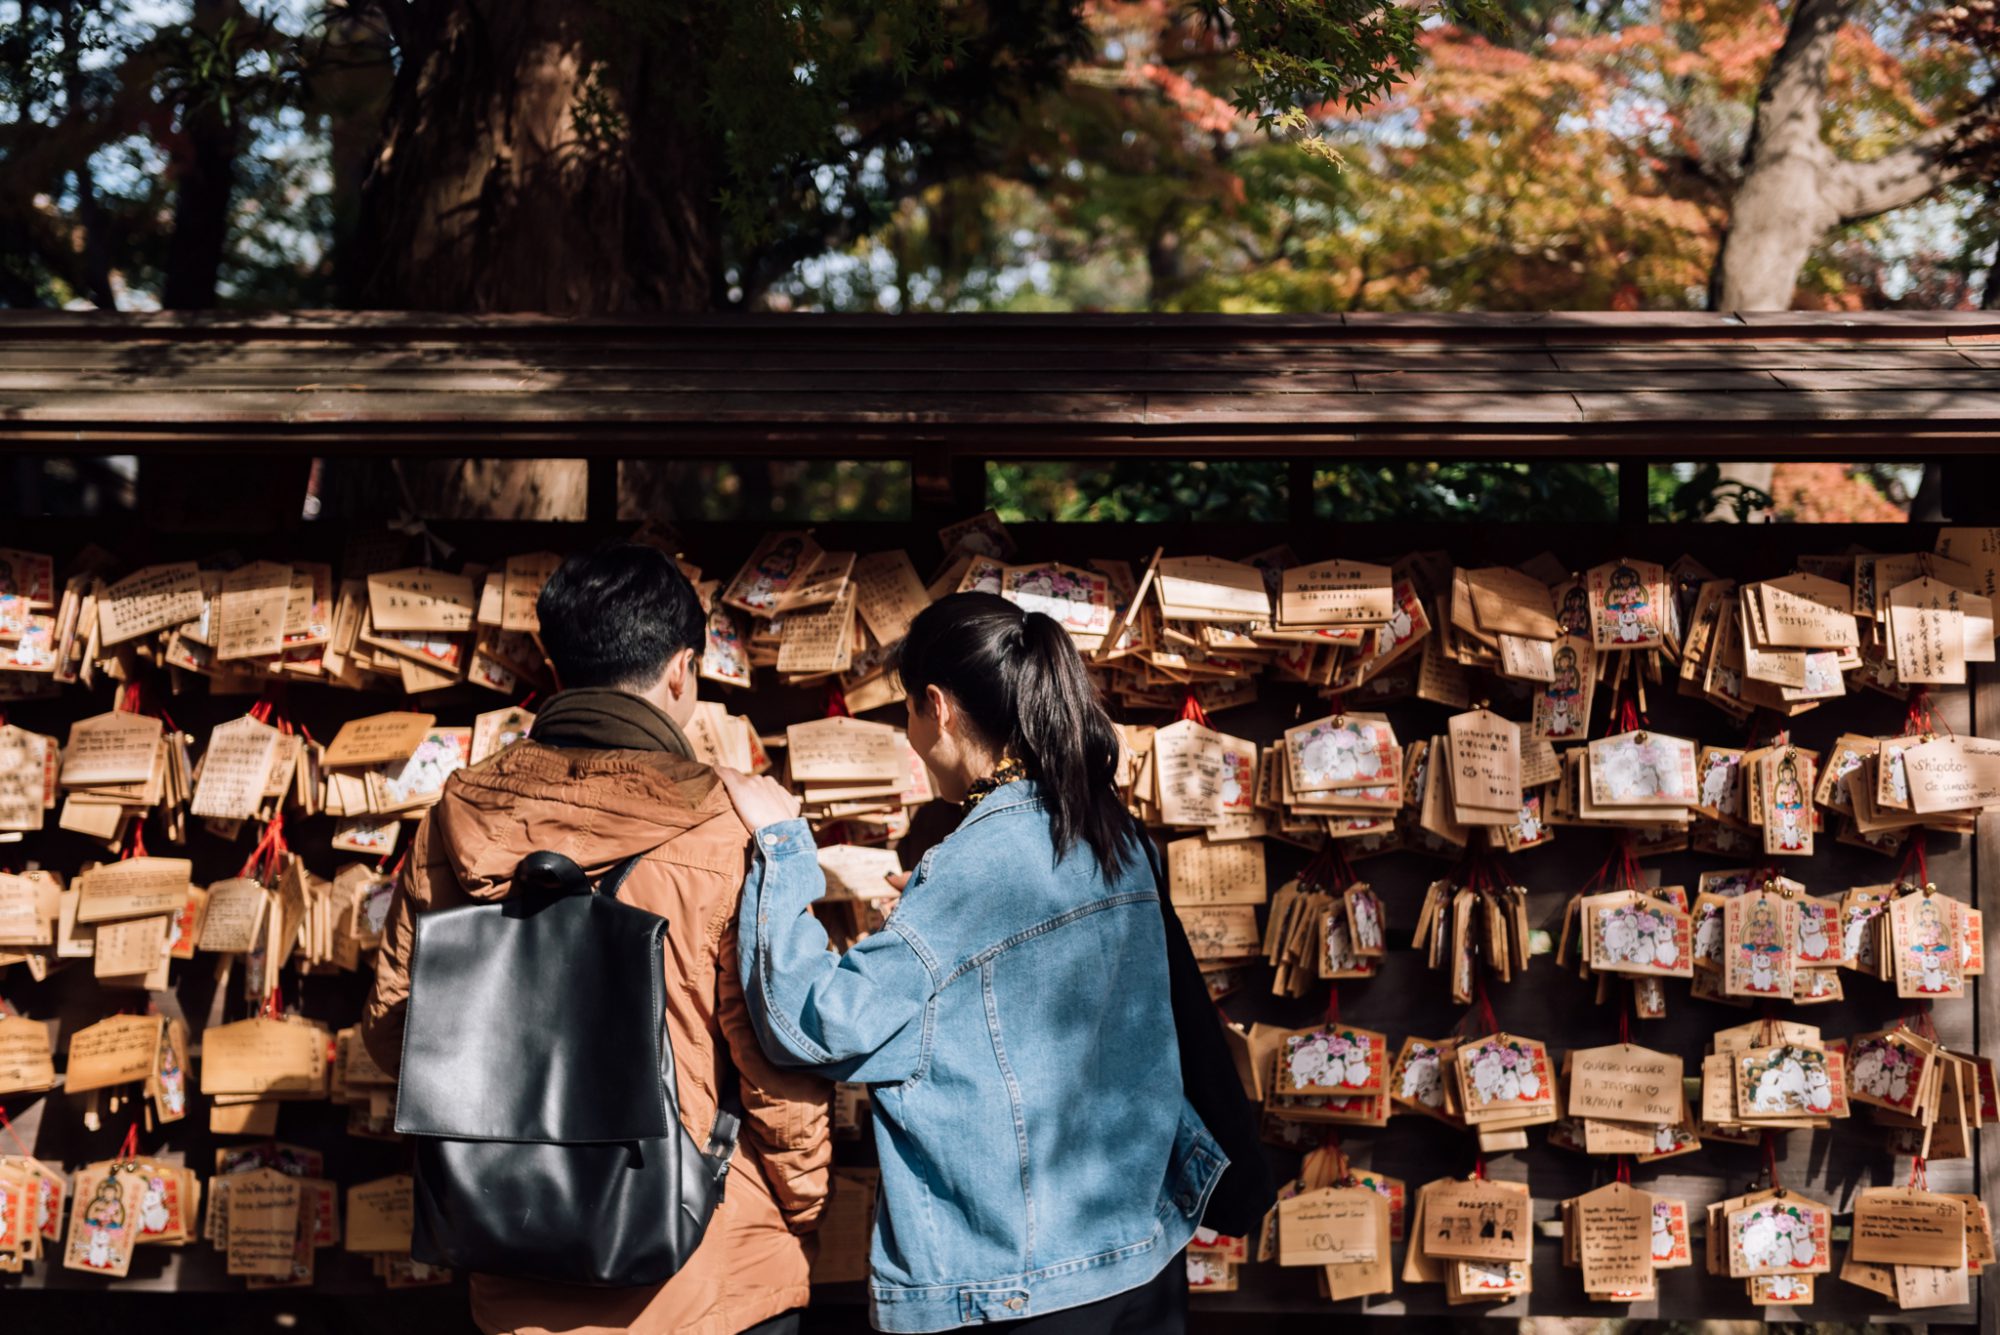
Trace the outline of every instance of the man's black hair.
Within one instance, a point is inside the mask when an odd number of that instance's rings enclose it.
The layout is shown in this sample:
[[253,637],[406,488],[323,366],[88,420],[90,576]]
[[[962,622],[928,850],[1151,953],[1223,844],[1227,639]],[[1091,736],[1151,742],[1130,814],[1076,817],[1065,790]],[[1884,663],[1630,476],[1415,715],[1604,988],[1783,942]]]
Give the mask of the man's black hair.
[[656,547],[623,542],[567,558],[542,588],[537,604],[541,640],[564,688],[595,687],[642,689],[656,682],[672,657],[683,648],[702,652],[707,624],[696,591],[671,557]]

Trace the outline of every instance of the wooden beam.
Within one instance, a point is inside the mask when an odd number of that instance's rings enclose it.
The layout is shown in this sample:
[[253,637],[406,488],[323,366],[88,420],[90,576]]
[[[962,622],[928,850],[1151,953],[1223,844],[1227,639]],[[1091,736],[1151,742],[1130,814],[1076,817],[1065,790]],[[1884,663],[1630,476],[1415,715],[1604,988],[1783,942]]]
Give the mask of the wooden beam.
[[[1711,420],[1670,434],[1590,429],[1506,432],[1493,422],[1454,430],[1450,424],[1413,424],[1407,431],[1333,432],[1305,421],[1291,431],[1230,429],[1226,424],[1203,424],[1183,430],[1051,428],[1008,432],[1000,441],[992,424],[930,423],[923,432],[955,453],[990,458],[1292,458],[1351,461],[1391,458],[1523,461],[1556,460],[1879,461],[1983,456],[1993,450],[2000,426],[1931,430],[1922,423],[1866,423],[1838,431],[1804,431],[1761,422],[1755,432],[1738,432]],[[534,457],[667,454],[691,458],[909,458],[910,438],[898,429],[834,425],[818,430],[755,424],[698,424],[667,428],[616,423],[550,422],[530,427],[472,423],[416,429],[407,424],[291,424],[283,428],[190,427],[171,423],[22,430],[0,425],[0,445],[41,454],[266,455],[276,449],[323,455]]]
[[699,317],[578,320],[381,313],[66,315],[0,311],[0,442],[78,452],[263,452],[274,439],[332,452],[588,455],[699,449],[774,457],[906,457],[915,445],[999,442],[1019,457],[1363,457],[1375,451],[1441,458],[1864,459],[1987,454],[2000,430],[2000,318],[1989,313],[1712,315],[1516,314],[1337,316]]
[[1691,340],[1756,342],[1790,338],[1904,340],[2000,336],[2000,316],[1991,311],[1759,312],[1394,312],[1235,315],[1092,312],[870,315],[816,314],[620,315],[586,318],[529,314],[460,314],[392,311],[178,312],[16,311],[0,312],[0,337],[96,341],[138,338],[188,342],[248,336],[295,340],[439,337],[457,341],[531,337],[583,339],[638,335],[650,338],[783,335],[847,340],[859,335],[933,341],[940,331],[978,331],[988,337],[1034,339],[1054,331],[1109,336],[1143,334],[1186,341],[1241,341],[1246,338],[1394,341],[1416,339],[1501,342]]

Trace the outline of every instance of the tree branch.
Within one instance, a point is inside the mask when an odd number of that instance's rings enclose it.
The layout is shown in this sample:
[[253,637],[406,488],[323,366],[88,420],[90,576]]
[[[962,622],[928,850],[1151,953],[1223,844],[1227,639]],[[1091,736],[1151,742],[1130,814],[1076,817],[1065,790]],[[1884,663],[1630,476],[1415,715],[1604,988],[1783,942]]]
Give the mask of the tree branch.
[[1767,72],[1759,92],[1752,130],[1744,149],[1745,174],[1779,156],[1792,153],[1824,158],[1829,152],[1821,136],[1822,114],[1832,55],[1838,35],[1857,0],[1797,0],[1782,43]]
[[332,7],[350,19],[363,20],[370,9],[381,16],[389,39],[399,50],[406,50],[410,39],[411,7],[409,0],[351,0]]
[[[891,175],[883,192],[868,197],[865,209],[851,206],[837,210],[819,209],[791,226],[784,234],[744,257],[738,267],[743,306],[750,307],[776,282],[803,260],[849,245],[859,239],[865,228],[879,225],[888,212],[887,207],[917,195],[946,180],[951,174],[931,159],[920,159],[907,174]],[[809,178],[800,178],[799,187],[803,191],[810,183]],[[1009,179],[1034,180],[997,173]]]
[[54,125],[18,124],[0,132],[0,202],[11,202],[16,210],[37,193],[53,190],[52,183],[83,165],[100,148],[140,129],[157,110],[151,92],[165,61],[161,52],[150,44],[135,51],[123,61],[113,77],[117,91],[95,116],[82,109],[73,109]]
[[[33,260],[45,272],[76,292],[89,294],[92,282],[85,258],[73,246],[69,229],[30,203],[6,216],[0,216],[0,245],[13,254]],[[22,275],[23,286],[10,285],[5,298],[7,304],[15,306],[34,306],[42,303],[30,277]]]
[[1825,196],[1837,211],[1841,224],[1864,221],[1925,198],[1939,188],[1966,175],[1966,170],[1950,162],[1949,153],[1970,127],[1971,117],[1964,117],[1933,127],[1879,158],[1864,162],[1840,163],[1824,186]]

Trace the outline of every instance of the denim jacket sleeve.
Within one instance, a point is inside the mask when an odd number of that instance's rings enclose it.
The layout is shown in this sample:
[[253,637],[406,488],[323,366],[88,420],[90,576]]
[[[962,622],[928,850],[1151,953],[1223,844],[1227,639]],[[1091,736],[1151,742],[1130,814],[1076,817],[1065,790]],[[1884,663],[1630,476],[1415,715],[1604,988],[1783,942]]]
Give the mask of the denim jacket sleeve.
[[827,934],[807,906],[825,891],[811,830],[803,819],[793,819],[765,827],[753,837],[753,859],[742,897],[738,930],[743,989],[749,1013],[763,1049],[778,1065],[811,1068],[834,1079],[867,1083],[903,1082],[915,1075],[921,1063],[926,1011],[937,988],[938,972],[923,942],[894,923],[860,941],[843,955],[830,952]]

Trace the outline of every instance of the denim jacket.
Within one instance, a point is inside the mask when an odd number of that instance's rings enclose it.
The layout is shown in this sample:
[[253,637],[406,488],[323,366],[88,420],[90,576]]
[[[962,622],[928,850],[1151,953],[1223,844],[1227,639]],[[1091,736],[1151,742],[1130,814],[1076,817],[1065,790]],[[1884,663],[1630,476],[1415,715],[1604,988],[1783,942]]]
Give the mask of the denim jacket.
[[837,956],[807,905],[824,892],[813,839],[803,819],[759,830],[738,921],[745,1001],[761,1042],[774,1061],[871,1086],[882,1185],[871,1248],[871,1319],[884,1332],[927,1332],[1027,1317],[1098,1300],[1144,1285],[1184,1248],[1227,1161],[1182,1094],[1158,891],[1141,855],[1110,883],[1084,845],[1056,862],[1048,815],[1031,781],[1017,781],[990,792],[949,837],[923,855],[886,927]]

